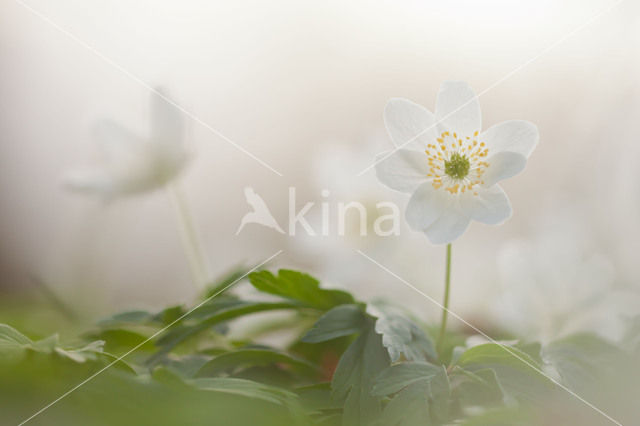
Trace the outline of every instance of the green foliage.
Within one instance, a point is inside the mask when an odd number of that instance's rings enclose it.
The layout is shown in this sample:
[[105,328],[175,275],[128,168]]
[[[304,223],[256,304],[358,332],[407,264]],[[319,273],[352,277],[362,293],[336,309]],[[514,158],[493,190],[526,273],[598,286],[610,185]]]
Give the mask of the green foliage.
[[457,361],[457,365],[468,371],[475,372],[489,368],[495,372],[499,382],[506,393],[516,398],[527,400],[536,400],[548,390],[553,388],[553,384],[543,372],[540,365],[530,356],[513,346],[495,343],[488,343],[473,347],[464,352]]
[[361,331],[366,325],[367,318],[361,307],[357,305],[342,305],[332,309],[323,315],[307,333],[303,336],[302,341],[309,343],[317,343],[322,342],[340,337],[352,335]]
[[[3,421],[16,424],[114,361],[127,355],[71,394],[56,409],[42,413],[42,424],[176,424],[373,426],[574,424],[589,424],[595,414],[556,385],[547,375],[622,417],[619,405],[638,393],[616,391],[616,385],[637,390],[638,324],[632,321],[622,348],[591,334],[572,335],[543,346],[536,342],[506,344],[490,343],[469,347],[462,333],[447,333],[439,355],[427,331],[438,325],[422,326],[400,309],[378,304],[366,306],[344,291],[323,289],[315,278],[297,271],[257,272],[247,275],[252,286],[268,295],[267,300],[244,300],[228,286],[247,274],[239,269],[211,286],[204,299],[192,306],[173,305],[155,312],[138,310],[119,313],[96,323],[72,343],[61,342],[57,334],[36,341],[8,325],[0,324],[0,397],[3,402]],[[278,311],[288,313],[274,323],[260,319],[261,330],[275,330],[290,340],[269,346],[257,339],[266,333],[236,330],[235,320]]]
[[267,270],[251,273],[249,277],[251,284],[260,291],[282,297],[297,302],[300,306],[323,310],[328,310],[338,305],[354,303],[354,299],[349,293],[339,290],[327,290],[319,288],[319,281],[307,274],[296,271],[288,270],[280,270],[276,276]]
[[561,377],[564,384],[574,391],[582,393],[600,384],[611,370],[628,363],[626,355],[610,343],[592,334],[576,334],[553,342],[545,347],[543,353],[544,358],[555,368]]
[[316,376],[319,372],[317,367],[313,364],[305,360],[292,355],[268,349],[240,349],[224,353],[214,358],[203,365],[197,372],[197,376],[216,376],[224,374],[232,375],[237,372],[252,367],[261,366],[274,366],[278,368],[292,371],[300,375],[312,377]]
[[450,391],[450,385],[446,369],[442,366],[438,366],[424,362],[408,362],[391,366],[378,375],[373,390],[373,394],[381,396],[389,396],[397,393],[384,409],[383,422],[380,424],[393,425],[408,425],[444,421],[448,416],[448,410]]
[[402,354],[408,361],[419,361],[436,360],[437,356],[434,343],[428,335],[405,315],[398,312],[389,312],[385,309],[381,309],[376,322],[376,332],[382,335],[383,340],[383,344],[388,350],[392,362],[397,362]]
[[104,341],[98,341],[91,342],[78,346],[62,346],[59,341],[59,336],[55,334],[44,339],[34,341],[6,324],[0,324],[0,361],[11,361],[16,362],[27,356],[29,352],[35,352],[46,354],[56,355],[79,363],[83,363],[89,360],[96,360],[100,358],[107,358],[111,356],[103,351]]
[[390,363],[388,354],[382,343],[381,336],[375,332],[373,321],[369,319],[365,324],[360,334],[347,349],[340,359],[332,381],[332,388],[334,398],[344,401],[343,425],[366,425],[371,424],[377,419],[381,412],[381,398],[372,394],[375,377]]

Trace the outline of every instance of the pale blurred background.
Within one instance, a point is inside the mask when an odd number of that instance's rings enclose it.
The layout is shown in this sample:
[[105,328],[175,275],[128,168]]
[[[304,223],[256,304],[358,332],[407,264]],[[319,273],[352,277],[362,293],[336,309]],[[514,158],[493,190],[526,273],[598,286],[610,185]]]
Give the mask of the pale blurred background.
[[213,277],[241,264],[256,264],[282,249],[273,267],[305,268],[329,284],[350,289],[363,299],[385,298],[408,307],[424,319],[436,319],[438,308],[355,252],[358,248],[439,301],[442,290],[444,248],[431,246],[424,236],[403,227],[400,238],[293,238],[253,224],[235,236],[241,218],[249,209],[242,189],[250,185],[263,197],[282,226],[286,226],[288,186],[296,186],[299,205],[314,200],[317,216],[323,188],[330,190],[330,202],[398,200],[403,210],[407,199],[379,185],[372,170],[358,178],[358,173],[373,162],[375,153],[391,147],[383,129],[382,112],[388,97],[405,96],[432,109],[440,82],[453,79],[467,81],[480,93],[529,60],[542,55],[481,96],[484,127],[509,119],[524,119],[537,123],[542,138],[524,173],[504,184],[513,204],[514,217],[500,228],[475,224],[454,244],[452,309],[479,326],[494,322],[544,338],[582,327],[617,336],[624,317],[638,312],[640,233],[640,2],[625,0],[552,49],[548,48],[616,2],[610,0],[310,2],[296,1],[148,1],[24,0],[41,18],[15,0],[0,0],[0,291],[13,293],[39,291],[38,280],[78,311],[98,315],[124,308],[156,306],[192,299],[195,294],[171,206],[164,191],[107,204],[63,190],[60,177],[69,169],[97,161],[90,129],[95,121],[107,117],[143,133],[148,123],[149,90],[134,79],[169,88],[176,102],[283,174],[278,176],[195,121],[188,121],[189,144],[196,157],[179,183],[187,193]]

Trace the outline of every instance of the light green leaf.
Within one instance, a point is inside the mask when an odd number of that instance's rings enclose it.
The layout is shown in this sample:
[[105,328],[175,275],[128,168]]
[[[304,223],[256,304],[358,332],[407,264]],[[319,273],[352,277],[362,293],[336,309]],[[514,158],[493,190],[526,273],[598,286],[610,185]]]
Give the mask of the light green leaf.
[[302,338],[301,341],[309,343],[317,343],[337,338],[354,334],[360,332],[366,324],[366,317],[361,307],[357,305],[350,304],[348,305],[340,305],[326,312]]
[[527,354],[514,347],[495,343],[488,343],[472,347],[464,352],[456,363],[466,370],[474,372],[489,368],[494,370],[503,389],[509,394],[521,399],[538,400],[553,386],[552,382],[542,373],[537,362]]
[[457,387],[458,394],[461,404],[465,406],[483,406],[499,404],[503,402],[504,396],[503,391],[499,383],[495,371],[489,368],[476,370],[475,372],[468,371],[456,366],[454,370],[457,378],[462,380]]
[[32,343],[31,339],[30,339],[15,329],[5,324],[0,324],[0,360],[7,360],[5,361],[15,360],[21,358],[25,351]]
[[382,334],[383,344],[388,350],[392,362],[397,362],[400,358],[402,353],[408,361],[420,361],[435,360],[437,357],[434,344],[429,336],[408,318],[403,314],[395,312],[382,312],[379,316],[376,322],[376,332]]
[[354,299],[349,293],[339,290],[333,290],[321,289],[319,286],[319,281],[307,274],[295,271],[280,269],[277,276],[268,271],[264,271],[254,272],[249,275],[250,282],[256,288],[261,291],[286,298],[307,307],[323,310],[328,310],[338,305],[354,303]]
[[610,343],[593,334],[584,333],[570,336],[553,342],[546,346],[543,351],[543,356],[559,373],[564,384],[573,390],[580,392],[598,385],[609,371],[609,373],[624,364],[624,353]]

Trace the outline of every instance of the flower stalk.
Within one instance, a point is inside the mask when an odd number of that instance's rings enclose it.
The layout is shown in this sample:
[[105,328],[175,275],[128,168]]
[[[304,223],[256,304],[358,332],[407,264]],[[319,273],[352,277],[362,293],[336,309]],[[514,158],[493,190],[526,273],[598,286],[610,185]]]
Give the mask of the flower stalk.
[[441,353],[442,347],[444,340],[446,329],[449,307],[450,286],[451,270],[451,261],[452,245],[450,242],[446,247],[446,256],[445,279],[445,284],[444,297],[442,307],[443,307],[440,331],[438,337],[436,347],[439,354]]
[[192,216],[184,196],[177,186],[170,184],[167,187],[170,199],[177,215],[183,246],[190,268],[193,280],[198,290],[203,290],[209,277],[207,263],[200,244]]

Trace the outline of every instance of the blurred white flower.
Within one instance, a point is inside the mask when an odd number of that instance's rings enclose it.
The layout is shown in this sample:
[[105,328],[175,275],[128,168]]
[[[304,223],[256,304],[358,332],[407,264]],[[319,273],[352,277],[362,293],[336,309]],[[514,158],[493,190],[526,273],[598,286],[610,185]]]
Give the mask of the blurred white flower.
[[609,338],[619,337],[624,330],[624,318],[638,313],[638,293],[616,287],[616,277],[614,265],[606,252],[591,238],[593,225],[587,222],[581,213],[590,209],[555,205],[552,213],[542,214],[529,239],[507,241],[497,255],[502,291],[497,302],[491,306],[497,320],[501,326],[531,340],[539,339],[546,341],[577,331],[592,331]]
[[[367,237],[360,235],[360,219],[358,215],[351,214],[346,216],[344,235],[339,235],[335,225],[337,221],[335,211],[331,216],[332,226],[327,235],[317,235],[313,236],[303,233],[290,240],[291,248],[290,252],[300,264],[307,265],[334,287],[342,287],[357,293],[364,299],[376,290],[370,283],[375,277],[368,265],[360,260],[355,250],[363,250],[372,255],[386,259],[398,250],[394,250],[398,237],[379,237],[372,229],[373,222],[382,214],[389,214],[386,210],[381,212],[376,206],[383,197],[383,190],[371,175],[354,178],[358,171],[367,166],[368,158],[379,150],[381,138],[376,132],[362,142],[353,145],[331,141],[326,141],[318,145],[313,155],[314,160],[310,173],[315,193],[323,196],[320,201],[333,203],[357,201],[362,204],[366,210],[367,222]],[[323,229],[322,209],[313,209],[308,215],[308,221],[314,229]]]
[[461,236],[467,228],[472,219],[487,224],[500,224],[511,216],[511,206],[506,194],[497,183],[522,171],[529,156],[538,142],[538,130],[532,123],[518,120],[506,121],[481,132],[481,114],[478,98],[465,82],[444,82],[441,87],[438,95],[434,114],[423,107],[407,99],[395,98],[388,102],[384,112],[385,126],[397,149],[379,154],[376,169],[379,180],[391,189],[412,194],[406,210],[406,220],[413,230],[423,231],[433,244],[449,243]]
[[116,197],[144,193],[165,185],[179,174],[187,163],[188,156],[184,146],[184,122],[181,113],[165,99],[168,95],[160,89],[156,89],[162,96],[152,92],[150,102],[150,129],[148,137],[140,137],[113,121],[102,121],[95,126],[95,136],[105,157],[103,163],[99,166],[71,171],[64,176],[65,185],[75,191],[97,194],[107,199]]

